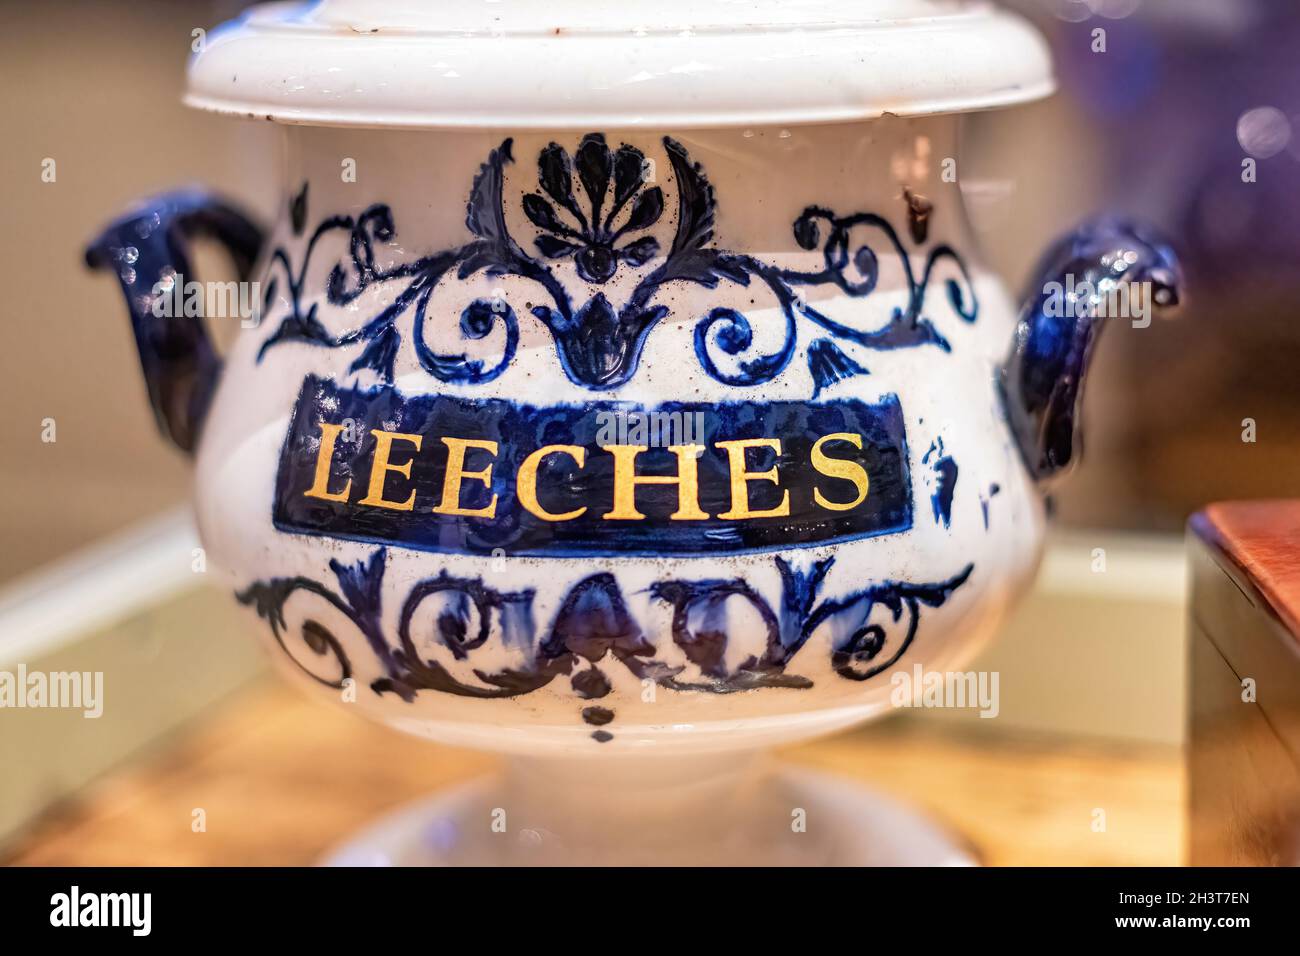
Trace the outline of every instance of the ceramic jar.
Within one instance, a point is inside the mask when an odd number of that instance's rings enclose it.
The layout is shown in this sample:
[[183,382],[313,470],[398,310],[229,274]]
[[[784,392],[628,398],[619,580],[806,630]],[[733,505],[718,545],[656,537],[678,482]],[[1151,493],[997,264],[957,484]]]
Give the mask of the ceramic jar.
[[[128,297],[151,398],[166,434],[196,456],[198,514],[204,546],[282,669],[322,699],[343,699],[371,718],[440,741],[537,756],[742,750],[839,728],[889,708],[894,669],[957,670],[992,634],[1035,570],[1045,525],[1041,486],[1073,460],[1080,388],[1105,292],[1146,284],[1163,306],[1175,300],[1176,266],[1164,245],[1119,222],[1089,225],[1053,248],[1022,307],[980,263],[962,208],[957,112],[1032,99],[1051,90],[1044,48],[1020,21],[980,6],[812,1],[796,4],[633,4],[325,3],[303,10],[276,4],[217,35],[191,66],[191,103],[284,122],[281,212],[264,235],[231,207],[198,193],[162,196],[117,222],[91,247],[90,260],[116,272]],[[165,313],[190,277],[183,238],[206,230],[227,243],[259,308],[226,356],[218,357],[197,317]],[[1054,294],[1053,280],[1091,280],[1087,292]]]

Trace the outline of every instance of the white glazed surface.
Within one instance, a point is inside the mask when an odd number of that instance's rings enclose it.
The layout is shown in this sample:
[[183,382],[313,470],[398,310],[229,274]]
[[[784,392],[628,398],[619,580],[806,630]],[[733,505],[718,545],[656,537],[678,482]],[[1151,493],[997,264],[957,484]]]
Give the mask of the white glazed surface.
[[[487,557],[389,548],[383,587],[384,632],[394,644],[398,608],[415,583],[445,571],[508,591],[536,589],[533,611],[539,641],[571,585],[596,571],[610,570],[659,658],[699,677],[669,635],[669,611],[645,590],[657,579],[743,579],[776,610],[783,600],[776,555],[799,567],[834,556],[820,595],[829,599],[885,580],[934,584],[974,568],[940,607],[922,607],[916,638],[895,665],[900,669],[960,669],[990,636],[1037,566],[1044,512],[1003,419],[994,376],[1011,343],[1015,312],[1002,286],[976,259],[955,184],[941,181],[942,160],[956,157],[956,118],[943,117],[833,126],[671,132],[707,173],[717,196],[716,245],[791,267],[817,269],[822,253],[798,248],[790,225],[808,205],[879,213],[907,237],[905,186],[934,203],[928,239],[912,262],[917,270],[927,250],[946,241],[966,259],[980,308],[969,325],[952,312],[937,280],[927,296],[925,313],[952,345],[873,350],[840,343],[868,372],[828,386],[818,399],[899,397],[905,420],[913,503],[911,530],[841,543],[760,553],[701,557]],[[425,690],[409,701],[369,689],[382,668],[351,621],[324,601],[303,591],[287,602],[283,650],[250,608],[247,618],[284,670],[321,699],[339,701],[396,728],[445,742],[523,754],[687,753],[760,746],[833,730],[889,708],[890,671],[859,683],[832,669],[830,628],[814,633],[786,669],[813,681],[810,688],[771,687],[725,694],[671,689],[640,680],[609,655],[597,664],[613,686],[600,700],[582,700],[563,676],[522,697],[484,700]],[[378,545],[278,531],[271,523],[272,495],[288,421],[305,375],[367,385],[371,372],[347,372],[362,347],[334,348],[285,342],[257,356],[289,306],[281,287],[258,328],[243,331],[230,353],[199,449],[197,481],[201,532],[210,557],[237,592],[260,580],[302,576],[332,587],[331,559],[352,565],[374,554]],[[818,332],[801,323],[796,356],[772,382],[749,388],[724,385],[703,372],[691,341],[697,319],[718,304],[742,308],[754,325],[756,349],[775,349],[784,320],[753,288],[669,284],[660,296],[673,313],[651,331],[637,375],[615,392],[593,393],[565,377],[550,333],[523,308],[537,290],[523,279],[478,277],[435,294],[427,337],[491,360],[500,352],[500,328],[480,342],[461,342],[454,320],[469,297],[502,292],[520,317],[519,355],[497,380],[479,385],[445,384],[430,376],[410,354],[409,313],[398,323],[405,336],[395,366],[395,386],[407,396],[432,392],[546,404],[615,398],[652,406],[665,400],[808,401],[814,389],[804,352]],[[307,234],[320,219],[386,202],[393,210],[397,236],[375,250],[382,266],[466,242],[465,206],[469,184],[490,150],[513,133],[515,163],[508,167],[504,193],[510,231],[528,246],[536,230],[518,208],[521,195],[537,189],[536,155],[553,139],[572,151],[587,130],[536,134],[508,130],[446,133],[287,129],[286,198],[310,182]],[[883,268],[878,289],[850,299],[831,286],[809,287],[808,303],[854,329],[876,329],[904,299],[900,269],[870,230],[853,236],[874,244]],[[345,309],[328,305],[322,292],[328,270],[347,256],[345,235],[322,241],[307,277],[306,299],[318,300],[320,319],[333,334],[352,328],[390,302],[401,284],[373,288]],[[489,641],[461,662],[432,640],[420,646],[466,684],[479,683],[474,673],[527,664],[523,650],[503,647],[495,624]],[[332,659],[307,649],[299,630],[308,617],[327,627],[349,654],[356,685],[352,694],[315,682],[300,669],[335,677]],[[931,513],[928,451],[937,439],[960,468],[948,527]],[[738,607],[729,619],[728,663],[762,653],[765,636],[757,619]],[[592,704],[614,711],[607,742],[597,742],[579,714]],[[267,245],[288,249],[295,264],[302,261],[303,240],[292,236],[285,215]],[[660,132],[610,137],[631,143],[666,166]],[[570,259],[551,264],[579,302],[587,295]],[[895,643],[903,626],[879,605],[872,615]],[[614,299],[635,270],[625,267],[604,289]],[[355,159],[357,182],[341,182],[340,164]],[[663,176],[668,209],[675,208],[674,183]],[[670,241],[671,215],[654,228]]]

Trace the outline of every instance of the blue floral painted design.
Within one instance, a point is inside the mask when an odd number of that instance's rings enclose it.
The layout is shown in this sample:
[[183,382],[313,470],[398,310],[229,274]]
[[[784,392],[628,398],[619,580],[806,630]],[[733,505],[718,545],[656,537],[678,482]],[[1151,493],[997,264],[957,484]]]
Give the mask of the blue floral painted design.
[[959,473],[959,468],[956,460],[946,453],[943,438],[938,438],[932,443],[922,459],[922,464],[931,465],[927,481],[931,486],[931,503],[934,520],[946,529],[950,527],[954,493]]
[[[578,273],[585,281],[600,284],[612,279],[621,260],[633,266],[642,266],[658,253],[658,242],[652,235],[620,242],[628,235],[644,231],[659,221],[664,209],[663,191],[657,186],[643,190],[648,170],[644,153],[626,144],[611,152],[602,134],[592,133],[585,136],[572,161],[564,147],[552,143],[539,154],[539,182],[546,195],[572,217],[573,225],[566,224],[550,201],[534,192],[523,197],[523,208],[530,221],[544,232],[534,240],[536,248],[551,260],[574,255]],[[575,166],[589,204],[585,211],[574,197],[572,177]],[[622,225],[616,227],[615,221],[631,200],[630,211]]]
[[817,399],[823,390],[845,379],[860,375],[865,375],[869,372],[837,346],[830,338],[819,338],[810,345],[808,351],[808,363],[814,384],[813,399]]
[[[524,213],[538,232],[531,242],[539,255],[528,254],[506,227],[503,199],[505,169],[513,160],[510,138],[491,152],[475,178],[467,205],[466,226],[472,238],[465,244],[382,269],[376,266],[374,244],[391,242],[397,233],[391,207],[377,203],[358,216],[328,216],[311,234],[302,263],[295,267],[283,246],[275,250],[271,261],[288,287],[289,312],[263,344],[259,357],[282,343],[297,342],[332,348],[363,346],[350,371],[370,369],[389,382],[401,340],[396,321],[413,311],[412,342],[420,365],[442,382],[480,384],[497,378],[514,361],[520,324],[513,308],[481,300],[461,315],[460,333],[467,340],[484,339],[499,323],[506,332],[501,357],[494,362],[435,351],[425,338],[430,298],[445,275],[463,280],[477,274],[517,277],[536,283],[549,303],[532,305],[531,312],[552,333],[561,367],[572,382],[593,390],[616,389],[634,377],[649,332],[671,312],[657,297],[665,285],[680,282],[715,290],[720,284],[764,287],[778,305],[783,328],[775,351],[759,352],[749,318],[735,309],[716,306],[698,320],[694,336],[696,357],[707,374],[723,384],[744,388],[769,382],[786,369],[797,350],[799,319],[809,320],[840,343],[876,350],[933,346],[947,352],[951,347],[927,314],[927,294],[936,266],[948,262],[957,273],[945,282],[948,304],[961,322],[975,322],[979,309],[965,264],[951,246],[931,247],[917,276],[911,254],[887,219],[871,212],[841,216],[821,206],[807,207],[793,223],[793,240],[804,250],[822,249],[822,267],[805,273],[714,246],[715,193],[702,168],[675,139],[663,139],[677,194],[676,222],[670,248],[661,255],[658,240],[645,233],[661,220],[666,205],[661,187],[648,185],[645,155],[630,145],[611,149],[599,133],[585,135],[573,156],[555,142],[542,149],[538,161],[539,190],[522,197]],[[881,328],[862,331],[837,320],[807,303],[801,287],[833,286],[852,298],[873,292],[881,272],[875,248],[850,241],[858,229],[876,230],[899,260],[907,283],[908,299]],[[317,318],[315,303],[303,310],[304,276],[321,237],[336,231],[348,235],[351,265],[335,264],[329,275],[325,298],[331,306],[346,307],[374,285],[401,284],[391,303],[354,329],[333,336]],[[621,303],[599,290],[578,302],[550,264],[571,257],[587,288],[604,285],[622,268],[641,270],[640,278]],[[808,350],[808,362],[818,391],[847,376],[866,373],[855,359],[821,345]],[[307,186],[291,203],[293,234],[302,236],[306,220]],[[267,304],[280,289],[274,279],[267,287]]]
[[[534,590],[503,592],[476,578],[455,577],[444,572],[413,585],[399,611],[396,641],[383,634],[382,588],[388,552],[382,547],[354,566],[331,561],[336,588],[302,577],[261,580],[236,595],[239,601],[255,608],[294,663],[319,682],[337,688],[353,675],[353,667],[338,637],[314,617],[304,618],[300,638],[313,659],[292,654],[287,644],[286,604],[296,593],[312,594],[340,613],[360,631],[385,673],[369,685],[375,694],[393,693],[410,703],[423,690],[477,698],[514,697],[531,693],[566,675],[576,698],[591,700],[608,696],[613,685],[603,668],[613,663],[669,689],[726,693],[763,688],[809,689],[811,679],[788,671],[792,661],[819,627],[831,626],[833,668],[842,678],[863,682],[892,667],[917,637],[922,607],[939,607],[970,579],[973,563],[951,578],[936,583],[882,582],[833,598],[819,597],[834,557],[801,568],[779,557],[774,560],[782,582],[781,605],[776,609],[743,578],[697,580],[665,579],[650,586],[650,598],[672,609],[671,639],[700,674],[688,678],[685,666],[664,661],[629,608],[615,575],[603,571],[573,583],[547,629],[539,633],[533,617]],[[454,661],[472,664],[474,653],[487,645],[494,632],[506,646],[522,652],[523,666],[490,672],[470,667],[478,684],[458,678],[428,653],[429,643],[445,646]],[[726,660],[734,608],[756,613],[767,635],[763,651],[731,667]],[[322,675],[313,658],[332,659],[337,675]],[[441,602],[429,613],[424,606],[434,598]],[[875,609],[884,608],[885,618],[872,620]],[[427,633],[416,640],[417,623]]]

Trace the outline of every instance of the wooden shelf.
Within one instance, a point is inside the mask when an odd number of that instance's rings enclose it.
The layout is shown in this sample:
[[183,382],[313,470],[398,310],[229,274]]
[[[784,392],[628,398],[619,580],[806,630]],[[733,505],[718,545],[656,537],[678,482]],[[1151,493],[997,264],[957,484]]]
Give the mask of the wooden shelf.
[[[101,780],[78,798],[47,814],[14,848],[5,862],[18,865],[298,865],[314,863],[327,849],[376,816],[439,788],[491,770],[498,763],[493,757],[427,744],[310,702],[280,684],[263,682],[244,692],[146,758]],[[1177,749],[1139,745],[1061,743],[1057,740],[1005,739],[993,733],[949,729],[902,717],[784,751],[783,758],[860,780],[929,810],[964,834],[990,865],[1168,865],[1182,862],[1183,790],[1181,761]],[[206,832],[193,831],[196,810],[203,810]],[[1105,831],[1094,829],[1098,810],[1105,813]]]

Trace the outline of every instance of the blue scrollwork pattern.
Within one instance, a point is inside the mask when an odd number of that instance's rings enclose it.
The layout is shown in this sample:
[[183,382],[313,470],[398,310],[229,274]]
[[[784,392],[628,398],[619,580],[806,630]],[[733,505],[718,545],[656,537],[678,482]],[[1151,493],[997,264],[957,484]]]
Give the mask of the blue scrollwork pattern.
[[[343,641],[307,607],[300,611],[302,648],[312,656],[289,650],[286,606],[297,596],[322,602],[358,630],[384,673],[369,685],[375,694],[394,694],[410,703],[423,690],[476,698],[505,698],[528,694],[566,676],[576,697],[587,700],[608,696],[613,685],[605,669],[613,664],[673,690],[727,693],[764,688],[808,689],[814,682],[789,667],[815,632],[828,627],[834,672],[846,679],[863,682],[895,665],[917,635],[923,607],[939,607],[972,576],[973,564],[947,580],[934,583],[882,582],[833,598],[819,599],[832,557],[801,568],[776,557],[782,588],[780,607],[774,607],[744,579],[662,580],[650,586],[650,601],[670,611],[669,635],[687,664],[661,653],[629,608],[615,575],[600,571],[571,585],[548,627],[539,630],[533,616],[534,591],[501,592],[478,579],[440,574],[414,584],[398,611],[396,640],[384,634],[382,595],[387,552],[382,548],[353,566],[331,561],[336,587],[303,577],[277,578],[257,582],[236,595],[269,623],[275,640],[296,665],[325,685],[339,688],[354,672]],[[727,650],[737,630],[749,635],[756,617],[765,636],[762,652],[729,666]],[[519,664],[490,671],[474,666],[475,653],[488,646],[494,635]]]
[[[650,231],[662,219],[666,201],[661,186],[649,185],[649,162],[641,150],[626,144],[612,150],[601,133],[586,134],[574,154],[552,142],[538,156],[538,190],[521,197],[524,214],[535,230],[532,255],[509,233],[503,199],[506,167],[513,162],[511,138],[492,151],[475,176],[467,204],[466,226],[472,238],[463,245],[385,267],[376,265],[375,244],[392,242],[397,230],[390,206],[376,203],[357,216],[332,215],[319,223],[308,238],[302,262],[296,266],[283,245],[273,252],[264,309],[285,285],[289,311],[262,344],[259,359],[281,343],[297,342],[332,348],[362,346],[349,371],[369,369],[390,382],[402,338],[395,323],[409,312],[413,314],[412,343],[420,365],[440,381],[474,385],[497,379],[514,360],[519,340],[519,317],[506,302],[477,299],[461,313],[459,330],[463,340],[484,340],[499,324],[505,333],[500,357],[493,362],[436,351],[425,336],[432,298],[445,277],[514,276],[537,284],[547,301],[531,306],[531,314],[551,332],[562,369],[572,382],[595,391],[618,388],[634,376],[649,333],[671,310],[657,298],[664,287],[677,282],[715,289],[721,284],[765,287],[777,304],[782,326],[774,351],[759,350],[750,318],[732,307],[716,306],[697,319],[693,346],[704,372],[723,384],[740,387],[764,384],[785,370],[797,351],[799,319],[806,319],[826,333],[806,350],[816,393],[844,378],[869,372],[840,347],[846,344],[874,351],[930,346],[949,352],[950,344],[928,315],[927,293],[940,265],[950,266],[944,285],[949,308],[961,322],[975,322],[979,308],[966,264],[951,246],[930,247],[917,274],[912,253],[886,217],[867,212],[840,215],[819,205],[806,208],[793,222],[793,240],[802,250],[821,250],[821,267],[810,271],[789,269],[713,244],[717,201],[703,168],[670,136],[662,139],[676,188],[676,221],[670,247],[664,253]],[[810,304],[802,289],[832,285],[851,299],[871,295],[880,280],[878,248],[854,235],[874,232],[898,259],[905,282],[905,299],[881,328],[855,328]],[[389,303],[360,325],[335,336],[317,316],[317,301],[303,307],[307,270],[322,238],[335,233],[347,235],[349,264],[335,263],[328,276],[324,300],[334,307],[346,307],[371,288],[392,283],[400,287]],[[570,258],[587,288],[604,286],[623,268],[638,270],[639,279],[620,304],[601,288],[578,303],[551,265]],[[305,184],[289,205],[293,235],[305,235],[309,187]],[[913,229],[912,237],[920,247],[926,232]]]

